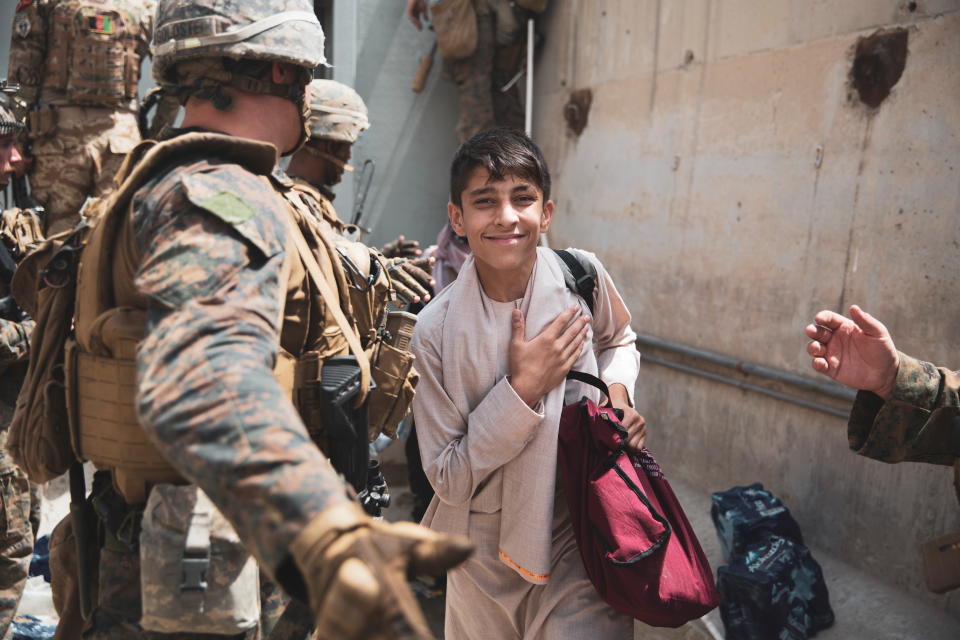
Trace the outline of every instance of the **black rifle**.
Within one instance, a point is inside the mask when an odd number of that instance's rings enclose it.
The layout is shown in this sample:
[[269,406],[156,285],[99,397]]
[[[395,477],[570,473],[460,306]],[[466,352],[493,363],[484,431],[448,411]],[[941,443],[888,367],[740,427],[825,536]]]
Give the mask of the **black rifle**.
[[355,408],[354,403],[360,390],[361,380],[360,368],[354,356],[338,356],[326,360],[322,368],[319,393],[321,419],[327,435],[327,453],[332,464],[358,492],[365,491],[367,484],[367,472],[369,459],[367,403]]
[[0,241],[0,279],[4,285],[4,289],[8,294],[0,299],[0,318],[16,322],[22,322],[27,316],[19,307],[16,302],[10,294],[12,280],[17,266],[13,256],[11,252],[4,242]]
[[27,185],[27,177],[14,175],[11,179],[11,184],[13,199],[15,206],[21,209],[31,209],[35,211],[42,222],[44,219],[45,213],[45,209],[41,203],[33,196]]
[[362,226],[361,222],[364,211],[365,201],[371,187],[375,171],[375,162],[371,159],[366,159],[363,164],[359,175],[357,179],[354,205],[351,224],[358,228],[362,234],[370,234],[371,228]]
[[389,507],[391,500],[386,480],[381,470],[381,466],[379,460],[369,460],[365,488],[358,495],[358,499],[361,505],[369,515],[376,518],[382,516],[382,509]]

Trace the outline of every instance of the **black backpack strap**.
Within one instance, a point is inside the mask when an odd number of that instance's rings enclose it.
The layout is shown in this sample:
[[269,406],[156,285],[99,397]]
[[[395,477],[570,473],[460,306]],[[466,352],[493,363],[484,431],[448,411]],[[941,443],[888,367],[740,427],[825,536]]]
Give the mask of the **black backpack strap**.
[[568,380],[573,380],[590,385],[600,390],[609,401],[610,393],[607,385],[599,377],[583,372],[575,370],[570,370],[565,378]]
[[565,266],[571,278],[565,278],[567,286],[570,290],[584,299],[591,313],[594,311],[594,293],[596,282],[592,263],[588,267],[584,265],[587,259],[577,252],[566,250],[552,249]]

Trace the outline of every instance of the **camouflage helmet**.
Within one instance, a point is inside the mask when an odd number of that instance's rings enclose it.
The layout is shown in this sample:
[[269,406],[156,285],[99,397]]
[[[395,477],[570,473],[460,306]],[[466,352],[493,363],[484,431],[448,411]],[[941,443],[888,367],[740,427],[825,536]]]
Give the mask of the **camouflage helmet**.
[[160,0],[157,9],[153,42],[153,76],[158,85],[178,84],[174,68],[181,62],[205,58],[231,58],[239,60],[257,60],[288,63],[308,69],[325,64],[323,31],[310,3],[306,0]]
[[347,85],[332,80],[318,79],[310,84],[310,116],[308,122],[310,138],[314,140],[326,140],[351,144],[357,141],[360,133],[369,127],[366,105],[358,93]]
[[20,87],[12,84],[8,85],[5,81],[0,81],[0,136],[6,136],[20,133],[26,127],[18,115],[21,105],[17,104],[16,92]]

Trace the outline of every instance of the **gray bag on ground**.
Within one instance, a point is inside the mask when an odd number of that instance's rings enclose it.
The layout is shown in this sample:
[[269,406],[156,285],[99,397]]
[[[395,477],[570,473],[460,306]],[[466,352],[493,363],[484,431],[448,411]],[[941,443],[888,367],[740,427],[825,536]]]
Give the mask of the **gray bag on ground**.
[[140,544],[142,611],[140,625],[144,630],[165,633],[200,633],[234,635],[250,630],[258,624],[260,614],[258,565],[242,545],[235,531],[202,490],[193,485],[160,484],[152,488],[143,516]]

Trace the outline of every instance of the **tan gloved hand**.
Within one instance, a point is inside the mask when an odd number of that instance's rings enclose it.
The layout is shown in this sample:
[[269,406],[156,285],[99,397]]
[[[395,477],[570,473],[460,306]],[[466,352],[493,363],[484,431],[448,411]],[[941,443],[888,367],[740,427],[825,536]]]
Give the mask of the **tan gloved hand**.
[[398,296],[403,303],[425,302],[430,300],[432,288],[435,283],[431,273],[435,259],[431,257],[423,259],[411,260],[403,258],[394,258],[389,260],[387,269],[391,282]]
[[473,550],[467,538],[439,534],[411,522],[389,523],[370,519],[356,503],[346,503],[328,509],[312,520],[294,541],[291,551],[308,587],[310,604],[315,620],[314,640],[345,640],[432,639],[429,627],[407,582],[408,574],[440,574],[464,561]]

